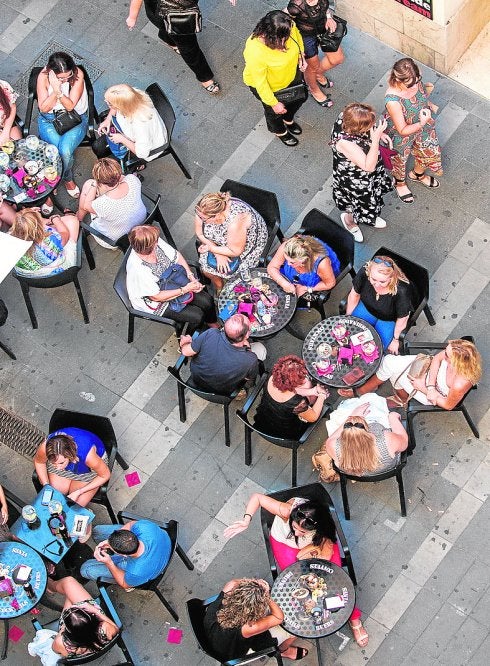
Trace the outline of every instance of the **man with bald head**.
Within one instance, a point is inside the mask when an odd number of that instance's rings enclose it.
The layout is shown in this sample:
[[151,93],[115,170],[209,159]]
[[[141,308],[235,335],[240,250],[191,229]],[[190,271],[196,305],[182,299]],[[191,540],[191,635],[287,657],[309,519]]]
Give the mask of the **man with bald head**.
[[180,340],[180,346],[183,356],[192,357],[190,366],[192,383],[198,388],[226,395],[231,393],[243,380],[254,381],[259,369],[259,360],[264,361],[266,354],[265,347],[260,343],[249,343],[250,323],[247,317],[241,314],[235,314],[226,321],[223,330],[209,329],[194,338],[188,335],[182,336]]

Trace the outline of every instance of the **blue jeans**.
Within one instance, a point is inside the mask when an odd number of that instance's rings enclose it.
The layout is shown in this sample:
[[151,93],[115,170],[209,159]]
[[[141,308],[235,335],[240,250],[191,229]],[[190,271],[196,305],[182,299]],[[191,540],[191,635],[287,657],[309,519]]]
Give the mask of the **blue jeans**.
[[[83,563],[80,570],[81,575],[87,579],[96,581],[99,577],[108,583],[117,583],[105,564],[94,559],[90,559]],[[93,528],[92,537],[96,543],[106,540],[112,533],[122,528],[122,525],[98,525]],[[110,557],[120,569],[125,570],[127,565],[127,557],[120,555],[114,555]]]
[[43,140],[54,145],[58,148],[63,164],[63,179],[67,181],[73,180],[74,151],[80,145],[86,134],[88,126],[88,113],[81,114],[82,122],[77,126],[60,136],[52,124],[55,117],[55,113],[39,113],[38,120],[39,137]]
[[378,319],[367,310],[361,300],[359,303],[351,314],[360,318],[372,325],[378,333],[381,339],[383,345],[383,349],[386,350],[393,338],[395,325],[395,321],[387,321]]

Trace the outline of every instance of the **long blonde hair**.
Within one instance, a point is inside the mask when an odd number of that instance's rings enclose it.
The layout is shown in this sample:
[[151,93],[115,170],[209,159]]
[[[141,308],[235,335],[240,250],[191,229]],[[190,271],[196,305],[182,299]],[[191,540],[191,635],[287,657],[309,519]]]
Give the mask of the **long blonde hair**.
[[270,611],[270,607],[268,594],[262,585],[256,579],[242,579],[234,589],[224,595],[222,603],[222,607],[217,613],[217,619],[220,626],[225,629],[230,629],[244,626],[247,624],[251,624],[268,615]]
[[301,261],[305,266],[308,272],[312,272],[316,257],[325,254],[325,248],[317,239],[311,236],[296,235],[286,241],[283,249],[286,260]]
[[[375,266],[381,274],[387,277],[390,277],[390,281],[388,285],[388,293],[396,296],[398,287],[398,282],[402,281],[408,284],[411,283],[404,273],[390,257],[383,255],[378,255],[371,260],[367,262],[364,266],[366,273],[369,279],[372,268]],[[378,263],[373,260],[378,259],[385,263]],[[385,264],[392,264],[389,266]]]
[[34,249],[36,244],[40,244],[48,234],[44,221],[40,213],[31,209],[24,209],[16,213],[10,231],[11,235],[22,240],[33,241],[33,245],[27,250],[30,255]]
[[125,116],[129,118],[137,118],[143,120],[149,120],[155,112],[154,106],[149,96],[143,91],[124,83],[111,86],[105,92],[104,98],[109,105],[120,111]]
[[[376,470],[380,461],[379,454],[376,445],[376,439],[373,433],[369,432],[369,426],[367,422],[363,417],[357,416],[350,416],[346,421],[340,436],[339,468],[351,474],[360,476],[368,472],[372,472]],[[351,427],[356,424],[363,427]]]
[[482,375],[482,359],[480,354],[475,345],[470,341],[462,339],[449,340],[451,347],[451,355],[449,361],[451,365],[454,369],[457,375],[461,376],[473,385],[477,384]]

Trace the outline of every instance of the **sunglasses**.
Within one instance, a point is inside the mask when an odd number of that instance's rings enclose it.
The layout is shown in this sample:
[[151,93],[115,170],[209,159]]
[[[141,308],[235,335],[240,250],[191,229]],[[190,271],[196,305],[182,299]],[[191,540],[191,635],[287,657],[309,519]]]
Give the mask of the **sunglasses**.
[[406,87],[409,88],[420,82],[422,77],[420,76],[416,78],[411,80],[410,82],[405,83]]
[[379,257],[374,257],[372,260],[373,263],[377,264],[381,264],[387,266],[385,267],[393,268],[393,262],[390,260],[383,259]]
[[366,430],[365,426],[361,423],[358,423],[346,422],[343,427],[343,429],[349,429],[354,428],[359,429]]
[[63,543],[57,539],[56,539],[46,544],[42,549],[43,551],[52,555],[59,556],[63,553],[64,549]]
[[309,530],[313,529],[317,527],[317,522],[312,519],[304,513],[301,509],[296,509],[296,515],[301,521],[300,527]]

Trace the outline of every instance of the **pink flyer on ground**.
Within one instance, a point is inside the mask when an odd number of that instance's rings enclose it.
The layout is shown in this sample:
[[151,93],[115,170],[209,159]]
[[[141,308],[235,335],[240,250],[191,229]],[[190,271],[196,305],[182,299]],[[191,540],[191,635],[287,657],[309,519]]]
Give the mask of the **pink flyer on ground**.
[[131,487],[137,485],[141,483],[139,475],[137,471],[135,471],[125,475],[125,479],[128,487]]
[[177,628],[171,627],[168,632],[167,638],[167,642],[170,643],[180,644],[182,640],[183,631],[182,630]]
[[15,625],[13,625],[10,629],[8,635],[9,639],[14,642],[17,642],[21,639],[25,632],[22,629]]

